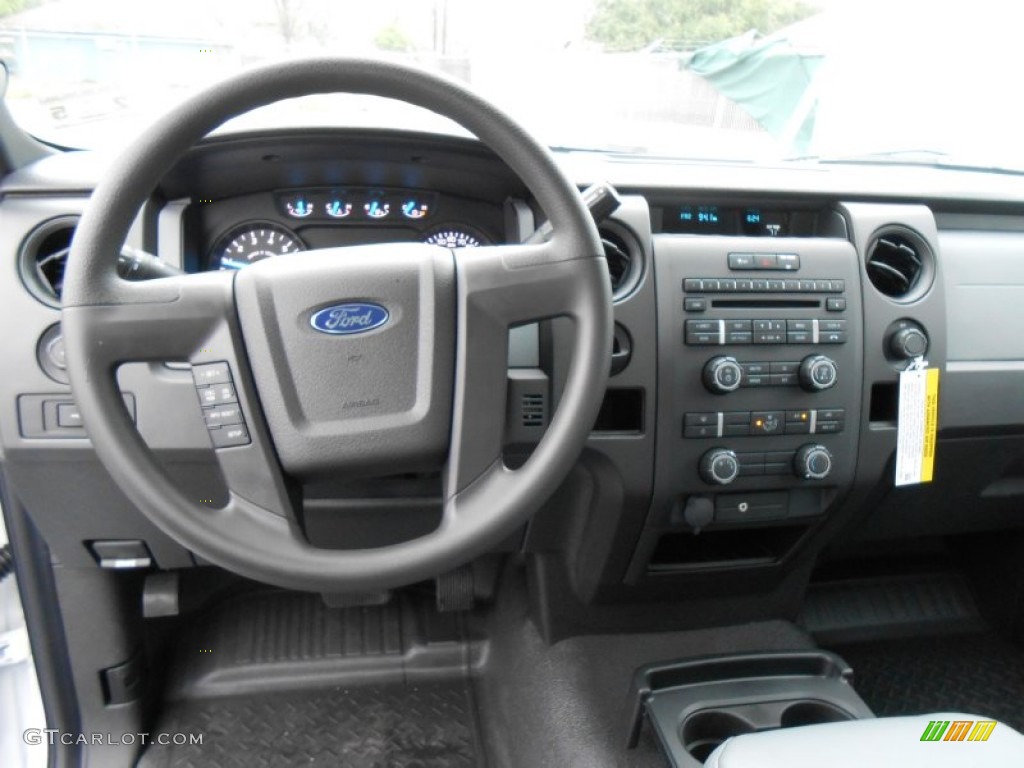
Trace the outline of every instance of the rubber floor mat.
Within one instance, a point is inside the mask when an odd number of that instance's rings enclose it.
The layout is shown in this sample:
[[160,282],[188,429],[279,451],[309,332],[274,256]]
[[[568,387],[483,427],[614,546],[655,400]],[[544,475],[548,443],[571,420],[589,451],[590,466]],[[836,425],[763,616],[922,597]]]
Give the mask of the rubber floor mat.
[[439,683],[342,688],[181,701],[171,704],[153,731],[162,733],[202,734],[202,745],[151,745],[139,763],[140,768],[248,768],[304,766],[325,766],[351,768],[472,768],[485,764],[477,737],[471,690],[465,681]]
[[886,716],[951,711],[961,712],[995,718],[1020,731],[1024,731],[1024,648],[1015,647],[992,632],[965,635],[881,641],[837,647],[833,649],[851,665],[854,671],[854,687],[877,715]]

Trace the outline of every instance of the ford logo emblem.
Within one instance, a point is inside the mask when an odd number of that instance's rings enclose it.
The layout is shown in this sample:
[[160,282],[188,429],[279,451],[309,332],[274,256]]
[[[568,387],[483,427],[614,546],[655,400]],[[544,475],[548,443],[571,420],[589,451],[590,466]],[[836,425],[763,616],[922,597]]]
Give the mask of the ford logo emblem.
[[316,330],[323,333],[338,335],[351,335],[363,333],[381,327],[389,322],[390,315],[386,308],[379,305],[370,303],[348,303],[326,307],[316,312],[310,317],[310,324]]

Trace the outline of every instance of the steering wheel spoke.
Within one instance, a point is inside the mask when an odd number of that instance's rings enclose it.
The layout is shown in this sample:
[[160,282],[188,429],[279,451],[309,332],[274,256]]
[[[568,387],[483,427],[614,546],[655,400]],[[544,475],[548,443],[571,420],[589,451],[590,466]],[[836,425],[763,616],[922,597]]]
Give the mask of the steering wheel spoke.
[[[458,318],[454,410],[450,452],[445,474],[445,495],[454,514],[457,497],[475,484],[493,484],[496,490],[505,484],[518,485],[518,473],[532,471],[533,458],[524,469],[513,471],[502,466],[507,389],[508,332],[515,325],[564,316],[573,322],[576,355],[585,359],[572,361],[587,366],[592,355],[610,355],[610,349],[585,349],[585,341],[595,330],[588,325],[596,307],[592,297],[601,296],[608,283],[606,266],[602,258],[560,259],[555,242],[542,245],[504,246],[455,252],[458,281]],[[570,425],[557,417],[550,428],[561,430]]]
[[[233,300],[233,272],[222,271],[172,277],[146,282],[122,282],[113,294],[118,303],[66,308],[65,333],[73,358],[83,349],[87,351],[83,361],[74,361],[85,367],[105,405],[120,400],[115,381],[117,366],[130,362],[190,362],[194,371],[217,374],[205,380],[197,374],[198,408],[210,428],[209,433],[228,487],[253,502],[280,515],[291,514],[291,506],[283,476],[271,446],[240,337]],[[86,419],[91,436],[103,427],[102,422]],[[91,393],[75,389],[76,399],[86,398]],[[166,493],[179,492],[169,484]],[[187,500],[197,506],[200,500]],[[142,441],[133,428],[134,438]]]

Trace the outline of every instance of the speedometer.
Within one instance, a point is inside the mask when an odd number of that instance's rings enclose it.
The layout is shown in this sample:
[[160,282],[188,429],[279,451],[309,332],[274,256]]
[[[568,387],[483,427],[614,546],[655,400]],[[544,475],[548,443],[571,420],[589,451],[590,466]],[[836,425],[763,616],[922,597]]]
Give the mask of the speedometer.
[[266,258],[294,253],[304,250],[305,246],[297,235],[282,226],[267,222],[249,222],[231,230],[219,240],[213,251],[211,262],[221,269],[239,269]]
[[462,226],[443,226],[434,229],[427,233],[424,242],[428,244],[449,248],[479,247],[490,242],[482,234],[468,227]]

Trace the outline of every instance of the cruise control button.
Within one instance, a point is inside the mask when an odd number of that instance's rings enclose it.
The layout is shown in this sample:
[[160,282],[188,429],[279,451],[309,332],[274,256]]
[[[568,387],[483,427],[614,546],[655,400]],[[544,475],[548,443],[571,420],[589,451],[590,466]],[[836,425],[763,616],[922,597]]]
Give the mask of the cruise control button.
[[215,448],[224,448],[244,445],[250,442],[249,434],[245,425],[234,425],[215,428],[209,430],[213,444]]
[[227,362],[217,362],[215,363],[192,366],[192,372],[196,386],[230,383],[231,379],[230,369]]
[[202,405],[207,406],[223,405],[224,404],[237,402],[237,399],[234,387],[230,384],[217,384],[219,385],[197,387],[197,391]]
[[245,423],[240,408],[236,405],[227,406],[204,409],[203,413],[206,424],[208,428]]

